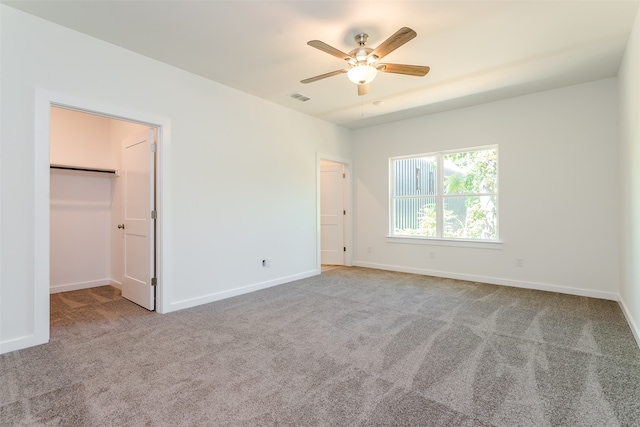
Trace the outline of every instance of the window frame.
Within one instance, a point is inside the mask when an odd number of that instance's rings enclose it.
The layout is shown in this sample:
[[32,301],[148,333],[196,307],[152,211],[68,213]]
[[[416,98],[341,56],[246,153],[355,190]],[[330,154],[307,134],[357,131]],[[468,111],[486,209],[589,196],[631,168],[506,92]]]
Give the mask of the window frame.
[[[393,243],[400,243],[433,244],[455,246],[481,247],[495,249],[501,248],[502,241],[500,240],[499,175],[500,164],[499,157],[499,147],[497,143],[488,145],[469,147],[457,149],[390,157],[389,162],[389,222],[387,240]],[[436,236],[407,235],[395,233],[396,214],[395,201],[399,199],[412,199],[426,196],[398,196],[394,195],[396,186],[395,175],[395,160],[426,158],[435,156],[436,162],[436,192],[432,196],[436,201]],[[480,196],[495,196],[496,218],[496,239],[482,239],[451,237],[444,237],[444,204],[447,197],[463,198]],[[444,189],[444,156],[451,154],[471,152],[486,150],[496,150],[496,177],[495,192],[487,193],[467,193],[445,194]]]

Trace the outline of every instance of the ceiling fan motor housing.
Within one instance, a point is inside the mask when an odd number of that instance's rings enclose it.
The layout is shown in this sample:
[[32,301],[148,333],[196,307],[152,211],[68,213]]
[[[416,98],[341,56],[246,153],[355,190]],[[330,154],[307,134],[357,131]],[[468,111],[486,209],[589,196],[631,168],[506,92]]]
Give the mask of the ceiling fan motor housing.
[[365,33],[363,33],[356,35],[355,38],[356,43],[360,46],[364,46],[368,40],[369,36],[369,35]]

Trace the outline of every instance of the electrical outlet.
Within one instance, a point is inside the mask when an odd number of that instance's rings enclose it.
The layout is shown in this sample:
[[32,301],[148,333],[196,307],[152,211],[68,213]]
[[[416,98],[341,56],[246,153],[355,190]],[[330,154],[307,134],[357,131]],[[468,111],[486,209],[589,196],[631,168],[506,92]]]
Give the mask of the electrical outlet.
[[515,259],[515,266],[519,268],[525,267],[524,266],[524,262],[523,258],[518,257],[516,258]]
[[262,267],[268,268],[271,267],[271,259],[266,258],[268,259],[262,259]]
[[434,251],[431,251],[430,254],[430,259],[435,259],[436,257],[436,255]]
[[367,249],[367,253],[371,253],[372,251],[372,250],[371,246],[368,246]]

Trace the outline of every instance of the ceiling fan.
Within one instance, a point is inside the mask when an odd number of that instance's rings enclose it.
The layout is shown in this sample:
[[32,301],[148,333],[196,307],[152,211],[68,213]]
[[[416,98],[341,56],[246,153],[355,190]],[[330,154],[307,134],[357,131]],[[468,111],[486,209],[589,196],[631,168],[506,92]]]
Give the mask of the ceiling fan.
[[374,49],[365,46],[369,36],[364,33],[354,36],[358,47],[347,54],[319,40],[310,40],[307,44],[347,62],[350,68],[338,70],[302,80],[301,83],[309,83],[346,72],[350,80],[358,85],[358,96],[364,95],[369,92],[369,84],[376,76],[378,71],[389,73],[402,74],[414,76],[425,76],[431,68],[427,66],[381,63],[377,62],[382,58],[417,36],[415,31],[407,27],[403,27]]

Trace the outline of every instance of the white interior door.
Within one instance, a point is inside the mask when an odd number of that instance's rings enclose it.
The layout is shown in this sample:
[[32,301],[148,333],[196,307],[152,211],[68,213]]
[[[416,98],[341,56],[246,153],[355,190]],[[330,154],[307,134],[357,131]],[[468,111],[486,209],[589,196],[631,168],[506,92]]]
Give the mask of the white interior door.
[[122,166],[124,223],[118,226],[124,226],[124,251],[122,296],[150,310],[155,310],[155,290],[153,281],[155,274],[155,220],[151,218],[155,213],[155,143],[154,138],[156,129],[148,129],[133,137],[123,140]]
[[320,166],[321,192],[321,264],[344,265],[344,165],[334,163],[322,162]]

